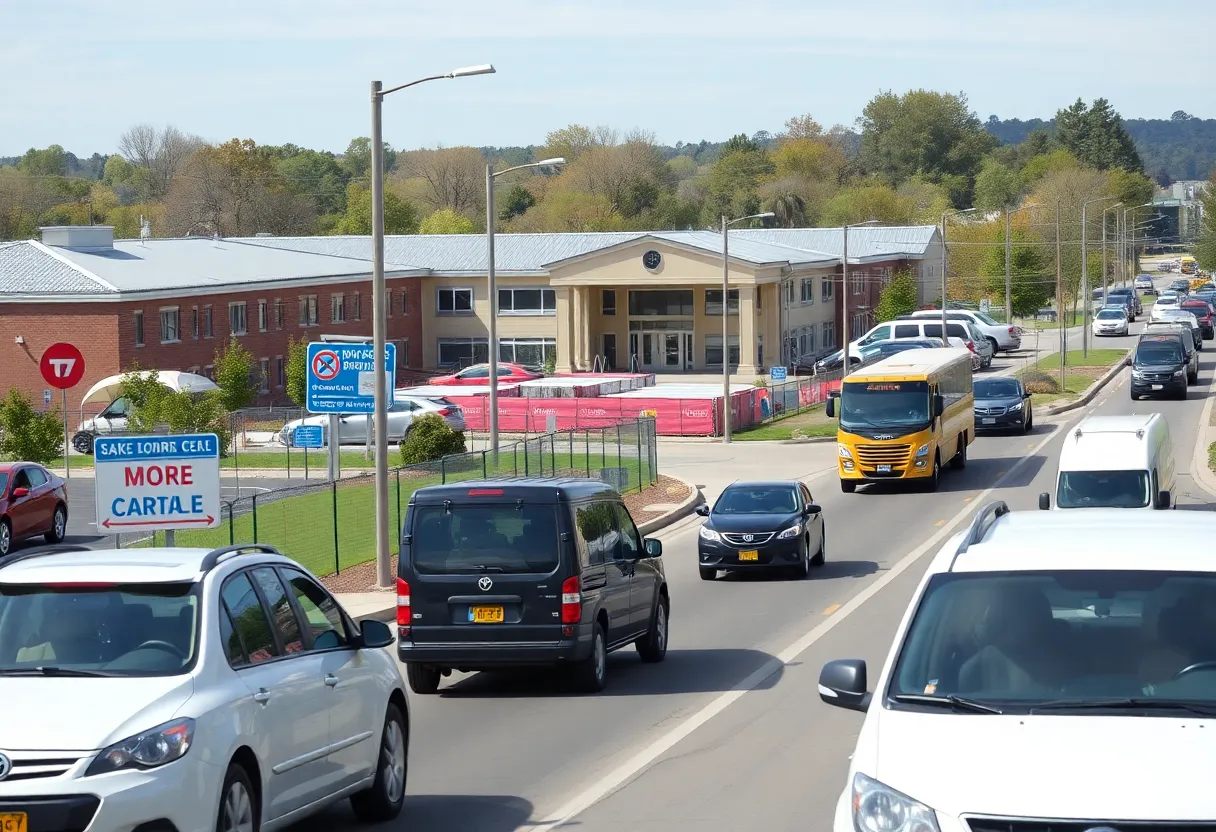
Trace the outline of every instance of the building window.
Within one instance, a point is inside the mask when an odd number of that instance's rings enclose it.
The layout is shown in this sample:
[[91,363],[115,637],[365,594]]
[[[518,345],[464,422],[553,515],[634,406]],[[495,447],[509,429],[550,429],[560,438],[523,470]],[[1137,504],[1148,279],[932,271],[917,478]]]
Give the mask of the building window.
[[[709,366],[722,367],[722,335],[706,335],[705,340],[705,363]],[[729,349],[728,360],[731,365],[739,365],[739,338],[736,334],[729,337]]]
[[850,274],[850,279],[853,295],[861,295],[864,291],[864,285],[866,278],[866,273],[859,271],[855,271]]
[[276,298],[274,302],[275,312],[275,326],[276,330],[281,330],[283,326],[284,312],[284,307],[281,299]]
[[387,318],[391,318],[393,314],[393,293],[391,289],[385,291],[384,302],[385,313]]
[[[722,316],[722,290],[705,290],[705,316]],[[728,313],[734,315],[739,314],[739,289],[730,289],[728,297]]]
[[340,293],[335,293],[331,295],[331,323],[343,323],[346,319],[345,301],[344,294]]
[[197,307],[192,307],[192,319],[191,323],[192,329],[192,338],[197,341],[199,337],[199,311]]
[[160,309],[161,343],[176,343],[180,341],[179,311],[178,307]]
[[540,368],[544,366],[550,357],[556,360],[556,338],[509,338],[499,340],[500,354],[500,361],[520,364],[526,367]]
[[803,305],[813,305],[815,301],[814,282],[814,278],[805,278],[801,280],[800,295],[800,300]]
[[828,349],[836,347],[835,323],[831,321],[823,322],[822,337],[822,349]]
[[601,313],[605,316],[616,316],[616,294],[615,290],[607,289],[602,291],[602,301]]
[[401,312],[403,316],[408,315],[408,290],[402,290],[401,297],[402,304],[401,305]]
[[285,377],[286,363],[283,356],[276,356],[276,388],[280,389],[284,389],[286,379]]
[[258,300],[258,328],[259,332],[267,332],[269,328],[269,317],[267,300]]
[[211,305],[206,305],[203,310],[203,336],[205,340],[213,337],[213,310]]
[[359,292],[353,292],[350,305],[351,319],[355,321],[361,321],[361,297]]
[[134,325],[134,340],[135,346],[143,346],[145,342],[144,339],[144,320],[142,311],[136,311],[133,313]]
[[243,302],[229,303],[230,325],[230,332],[232,336],[245,335],[247,331],[246,304]]
[[473,364],[484,363],[488,361],[488,340],[483,338],[477,339],[466,338],[466,339],[438,339],[437,362],[438,366],[467,366]]
[[692,317],[694,313],[694,290],[639,290],[628,292],[629,312],[630,316],[647,317],[665,316],[676,317]]
[[299,325],[303,327],[314,326],[318,325],[318,299],[316,295],[299,296]]
[[444,287],[437,290],[437,313],[447,315],[462,315],[473,314],[473,290],[469,288],[460,288]]
[[554,315],[556,311],[555,302],[555,290],[539,288],[498,289],[498,310],[500,314],[511,315]]
[[834,278],[830,277],[822,278],[821,285],[821,297],[822,301],[827,302],[833,300],[834,284]]
[[259,361],[259,370],[260,376],[259,391],[264,394],[269,392],[270,368],[270,358],[261,358]]
[[866,328],[865,322],[866,318],[865,314],[853,314],[851,317],[851,330],[854,335],[855,336],[863,333]]

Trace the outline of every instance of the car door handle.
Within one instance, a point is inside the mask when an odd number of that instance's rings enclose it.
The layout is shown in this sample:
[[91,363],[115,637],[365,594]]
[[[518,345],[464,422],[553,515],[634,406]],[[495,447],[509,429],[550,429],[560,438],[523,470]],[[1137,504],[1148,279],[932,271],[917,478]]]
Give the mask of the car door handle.
[[332,688],[339,684],[339,678],[332,674],[327,674],[324,680],[326,685]]
[[258,692],[253,695],[254,702],[265,705],[270,699],[270,693],[265,688],[261,688]]

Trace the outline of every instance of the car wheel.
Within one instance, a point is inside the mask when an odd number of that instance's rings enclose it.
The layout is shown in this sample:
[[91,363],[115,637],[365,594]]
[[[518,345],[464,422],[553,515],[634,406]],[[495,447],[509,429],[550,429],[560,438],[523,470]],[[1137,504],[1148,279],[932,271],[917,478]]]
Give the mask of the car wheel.
[[1133,392],[1131,392],[1130,395],[1130,399],[1133,401],[1137,401],[1139,400],[1139,396]]
[[12,542],[11,526],[8,520],[4,519],[0,519],[0,557],[4,557],[10,553],[13,541]]
[[810,540],[804,537],[802,544],[801,556],[799,562],[793,569],[793,576],[797,579],[804,579],[809,577],[811,569],[810,558]]
[[606,682],[607,660],[606,639],[603,628],[600,624],[596,622],[593,633],[591,651],[587,658],[574,665],[572,669],[572,679],[576,688],[580,691],[586,693],[597,693],[603,690]]
[[395,704],[390,703],[388,707],[377,764],[376,776],[372,786],[366,790],[352,795],[350,799],[351,807],[358,820],[365,822],[382,822],[392,820],[400,814],[404,802],[408,765],[408,734],[402,714]]
[[72,440],[73,447],[79,454],[89,455],[93,454],[94,441],[95,437],[92,433],[82,431],[75,434]]
[[955,455],[951,460],[951,466],[957,470],[961,470],[966,467],[967,459],[967,438],[965,434],[960,434],[959,441],[959,447]]
[[406,672],[407,680],[412,691],[420,695],[428,695],[435,694],[439,688],[442,672],[440,668],[411,662],[406,664]]
[[46,542],[50,544],[58,544],[64,540],[66,533],[66,509],[61,505],[55,508],[53,515],[51,529],[45,535]]
[[650,627],[646,634],[635,642],[641,661],[645,663],[657,663],[663,661],[666,654],[669,635],[669,607],[668,600],[660,595],[655,606]]
[[826,524],[821,522],[821,529],[819,539],[819,547],[817,553],[811,558],[811,564],[816,567],[824,565],[826,561]]
[[926,482],[926,490],[930,492],[935,492],[939,489],[941,471],[940,454],[935,452],[932,473]]
[[717,568],[700,566],[699,571],[700,579],[704,581],[712,581],[716,580],[718,572]]
[[841,479],[840,482],[841,491],[844,493],[853,493],[856,491],[857,485],[856,481]]
[[223,783],[216,823],[216,832],[257,832],[260,828],[260,819],[254,790],[248,774],[242,765],[234,763],[229,766]]
[[1024,422],[1023,433],[1029,433],[1033,428],[1033,412],[1028,409],[1027,416]]

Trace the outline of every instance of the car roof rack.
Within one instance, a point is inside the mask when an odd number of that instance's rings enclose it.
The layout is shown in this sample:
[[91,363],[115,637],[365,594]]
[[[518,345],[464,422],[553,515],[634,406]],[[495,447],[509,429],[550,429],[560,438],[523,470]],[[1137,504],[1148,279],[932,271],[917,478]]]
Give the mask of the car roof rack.
[[200,572],[205,574],[213,569],[228,557],[257,553],[264,554],[283,555],[277,548],[268,544],[250,543],[232,545],[215,549],[209,552],[203,559],[200,566]]
[[1001,517],[1010,513],[1010,509],[1005,501],[994,501],[983,506],[972,521],[965,535],[963,540],[953,557],[947,570],[948,572],[952,571],[956,562],[961,555],[968,551],[971,545],[981,542],[987,533],[997,521]]
[[23,561],[43,556],[64,553],[91,551],[90,547],[79,544],[53,544],[11,554],[0,559],[0,569],[14,564]]

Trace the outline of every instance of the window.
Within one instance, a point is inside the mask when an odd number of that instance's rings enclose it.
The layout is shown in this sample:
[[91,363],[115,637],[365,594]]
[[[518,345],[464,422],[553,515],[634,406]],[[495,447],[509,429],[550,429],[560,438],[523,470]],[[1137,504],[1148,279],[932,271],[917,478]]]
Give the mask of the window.
[[160,309],[161,343],[176,343],[180,341],[179,320],[179,311],[178,307]]
[[613,556],[616,523],[614,505],[610,502],[594,502],[577,507],[575,513],[576,525],[579,535],[583,557],[588,565],[602,565]]
[[472,314],[473,308],[473,290],[469,288],[454,288],[445,287],[437,289],[437,314],[462,315]]
[[349,642],[340,610],[332,597],[313,581],[302,573],[293,569],[282,569],[281,574],[301,611],[309,631],[311,645],[313,649],[329,649],[347,646]]
[[866,317],[864,313],[854,314],[851,317],[851,332],[855,333],[864,331],[866,323]]
[[393,293],[391,289],[385,291],[384,303],[385,313],[387,318],[391,318],[393,310]]
[[303,645],[301,629],[282,582],[274,570],[268,566],[252,570],[252,574],[268,605],[273,626],[287,655],[303,651]]
[[351,319],[355,321],[361,321],[361,297],[359,292],[354,292],[351,297],[350,309]]
[[504,362],[515,363],[528,367],[543,367],[546,363],[550,356],[556,357],[556,338],[509,338],[499,340],[500,352],[499,360]]
[[144,324],[142,311],[137,311],[133,312],[134,342],[135,346],[144,346]]
[[602,304],[601,311],[604,316],[616,316],[616,294],[615,290],[606,289],[602,291]]
[[836,347],[835,322],[828,321],[823,323],[822,336],[822,348],[826,349]]
[[203,310],[203,336],[205,340],[213,337],[213,311],[211,305],[206,305]]
[[604,333],[602,337],[604,366],[605,371],[610,371],[617,366],[616,341],[617,337],[615,333]]
[[231,617],[225,606],[221,603],[220,618],[221,639],[224,645],[226,657],[232,667],[239,667],[248,664],[241,641],[234,628]]
[[513,315],[554,315],[556,311],[555,300],[555,290],[539,288],[498,289],[498,310],[500,314]]
[[247,311],[245,302],[229,303],[230,333],[235,336],[247,334]]
[[413,524],[412,552],[414,568],[420,574],[484,574],[488,572],[514,574],[548,574],[558,565],[558,535],[555,506],[540,504],[474,504],[464,500],[450,506],[424,505],[415,508]]
[[346,321],[345,298],[343,293],[335,293],[331,295],[331,323],[342,323]]
[[642,556],[643,552],[640,536],[632,519],[625,507],[617,502],[613,504],[615,510],[619,534],[619,545],[617,553],[618,559],[630,561],[636,560]]
[[864,285],[867,275],[864,271],[855,271],[850,273],[851,290],[853,295],[861,295],[864,291]]
[[276,298],[274,302],[275,326],[276,330],[281,330],[283,326],[284,312],[284,308],[281,299]]
[[285,388],[285,360],[283,356],[276,356],[276,387],[280,389]]
[[316,295],[299,296],[299,325],[303,327],[318,325],[318,299]]
[[192,320],[191,324],[192,328],[192,338],[197,341],[199,337],[199,311],[197,307],[192,307]]
[[22,470],[28,476],[29,488],[37,488],[43,485],[47,482],[47,475],[42,469],[35,466],[30,466]]
[[694,290],[640,290],[628,292],[629,312],[630,316],[661,316],[692,317],[694,313]]
[[266,613],[246,573],[239,573],[226,582],[221,593],[224,605],[231,618],[235,633],[243,647],[242,656],[247,657],[249,664],[256,664],[270,660],[279,654]]
[[[710,366],[722,367],[722,335],[706,335],[705,340],[705,363]],[[739,339],[737,335],[731,335],[729,341],[729,351],[728,360],[731,365],[739,365]]]
[[[722,290],[705,290],[705,316],[720,316],[722,312]],[[728,314],[739,315],[739,289],[730,289],[728,297]]]
[[805,305],[813,305],[815,300],[814,285],[814,278],[804,278],[801,282],[801,303]]
[[897,339],[904,338],[921,338],[920,324],[900,324],[895,326],[893,337]]
[[437,366],[465,365],[488,362],[488,343],[487,339],[439,339],[437,343]]
[[263,358],[259,360],[260,380],[259,387],[261,393],[269,393],[270,358]]
[[821,299],[825,302],[833,300],[834,282],[834,278],[830,277],[826,277],[821,279]]
[[[408,315],[408,290],[402,290],[401,295],[401,315]],[[391,303],[389,309],[391,310]]]

